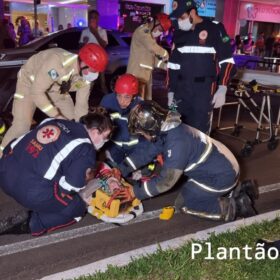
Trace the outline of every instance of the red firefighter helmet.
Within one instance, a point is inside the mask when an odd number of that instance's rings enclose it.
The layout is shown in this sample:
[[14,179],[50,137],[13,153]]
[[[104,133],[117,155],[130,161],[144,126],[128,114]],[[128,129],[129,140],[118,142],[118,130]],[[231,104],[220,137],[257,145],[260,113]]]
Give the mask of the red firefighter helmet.
[[88,43],[80,49],[79,54],[80,59],[89,67],[95,71],[96,72],[102,72],[105,70],[108,63],[108,56],[106,52],[100,45],[93,43]]
[[115,91],[117,94],[121,94],[136,95],[138,92],[138,88],[139,84],[137,79],[134,75],[130,74],[122,74],[117,80],[115,84]]
[[157,19],[159,23],[162,27],[164,31],[165,32],[170,29],[172,24],[170,19],[168,15],[164,13],[160,13],[156,15],[156,19]]

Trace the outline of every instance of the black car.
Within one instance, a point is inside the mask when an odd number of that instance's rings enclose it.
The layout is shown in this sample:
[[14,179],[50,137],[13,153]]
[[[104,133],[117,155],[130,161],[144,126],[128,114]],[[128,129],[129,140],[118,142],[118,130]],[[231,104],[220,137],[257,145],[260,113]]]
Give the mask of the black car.
[[[11,111],[12,100],[16,85],[17,79],[17,74],[21,66],[33,55],[43,50],[55,47],[58,47],[77,54],[79,47],[79,42],[82,30],[82,28],[71,28],[68,29],[52,33],[43,37],[37,38],[26,45],[15,49],[6,49],[0,50],[0,116]],[[116,76],[125,72],[128,61],[131,36],[129,33],[123,33],[116,31],[107,30],[108,40],[108,45],[106,49],[109,55],[109,63],[105,73],[108,84]]]

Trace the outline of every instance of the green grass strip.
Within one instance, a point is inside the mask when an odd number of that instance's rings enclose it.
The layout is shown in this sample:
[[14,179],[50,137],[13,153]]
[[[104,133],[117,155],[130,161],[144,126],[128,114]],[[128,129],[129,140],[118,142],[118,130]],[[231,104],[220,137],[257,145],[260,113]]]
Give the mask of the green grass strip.
[[[211,234],[208,240],[202,242],[193,240],[187,243],[181,248],[174,250],[163,250],[159,247],[156,253],[141,258],[133,261],[126,266],[122,267],[108,266],[108,270],[104,273],[98,272],[92,276],[80,277],[79,280],[102,280],[151,279],[155,280],[160,279],[164,279],[173,280],[180,279],[227,280],[249,279],[260,280],[275,280],[280,279],[280,259],[273,260],[266,255],[265,259],[261,259],[264,254],[260,254],[261,250],[256,250],[255,243],[259,238],[274,239],[280,239],[280,219],[278,218],[270,222],[264,222],[260,224],[255,224],[245,227],[239,229],[234,232],[223,233],[218,235]],[[234,247],[239,247],[234,251],[230,256],[229,250]],[[194,247],[196,250],[201,249],[201,253],[194,255]],[[246,256],[243,248],[247,245],[248,248]],[[240,257],[233,253],[240,250]],[[227,257],[221,260],[216,257],[222,258]]]

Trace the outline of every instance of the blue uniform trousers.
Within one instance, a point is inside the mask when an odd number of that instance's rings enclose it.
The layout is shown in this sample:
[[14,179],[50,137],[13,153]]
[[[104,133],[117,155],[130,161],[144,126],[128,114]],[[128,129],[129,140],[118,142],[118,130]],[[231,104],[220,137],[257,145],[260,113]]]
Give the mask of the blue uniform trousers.
[[0,160],[0,185],[4,192],[14,198],[19,203],[31,211],[30,227],[32,235],[36,236],[42,234],[47,231],[51,231],[60,227],[66,226],[77,221],[81,217],[85,215],[86,211],[86,205],[77,193],[69,195],[70,194],[63,194],[60,189],[57,182],[47,180],[43,178],[39,178],[34,171],[34,174],[25,175],[24,167],[17,173],[14,172],[11,164],[12,158],[7,158],[5,162]]
[[213,107],[212,102],[212,94],[214,84],[211,78],[201,78],[201,80],[187,81],[181,81],[178,86],[174,97],[177,103],[178,108],[177,109],[180,114],[181,114],[183,122],[191,126],[196,128],[205,133],[208,133],[210,126],[210,118]]

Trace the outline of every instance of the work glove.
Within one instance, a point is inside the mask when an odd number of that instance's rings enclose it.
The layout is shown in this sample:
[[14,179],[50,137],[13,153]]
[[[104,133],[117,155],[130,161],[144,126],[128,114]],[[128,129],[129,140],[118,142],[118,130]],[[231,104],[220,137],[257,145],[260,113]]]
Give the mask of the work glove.
[[168,92],[168,97],[167,95],[168,100],[167,104],[169,108],[172,104],[174,99],[174,92]]
[[218,89],[215,93],[213,97],[212,103],[214,106],[214,108],[219,108],[225,104],[226,93],[227,91],[227,86],[221,85],[219,85]]

